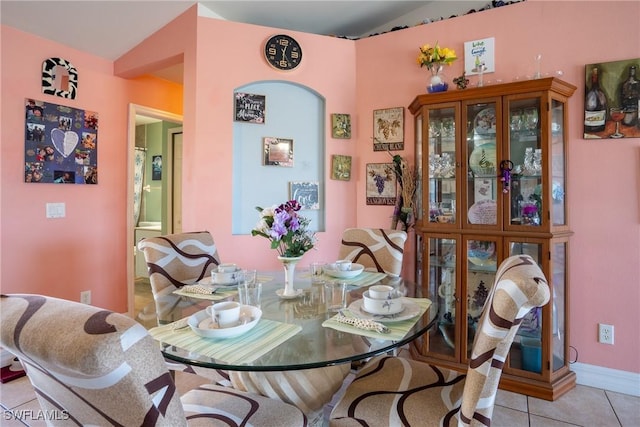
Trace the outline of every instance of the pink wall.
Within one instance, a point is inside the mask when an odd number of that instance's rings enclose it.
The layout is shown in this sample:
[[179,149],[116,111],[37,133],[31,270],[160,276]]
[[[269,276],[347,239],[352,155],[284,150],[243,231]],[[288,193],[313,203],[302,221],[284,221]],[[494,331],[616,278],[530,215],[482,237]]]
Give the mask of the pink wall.
[[[640,57],[640,3],[636,2],[527,2],[360,40],[357,44],[357,109],[359,116],[358,163],[383,162],[389,157],[384,153],[374,153],[370,147],[373,109],[409,105],[417,93],[425,93],[428,72],[415,63],[419,45],[438,42],[442,45],[456,49],[460,59],[445,70],[450,78],[463,74],[463,42],[495,36],[497,73],[484,76],[486,80],[501,79],[507,83],[517,76],[532,74],[535,54],[542,53],[542,72],[564,71],[563,79],[576,85],[578,89],[570,101],[569,156],[569,188],[570,224],[575,234],[571,241],[570,266],[571,293],[570,304],[570,343],[579,352],[579,362],[640,373],[640,359],[637,355],[640,349],[640,315],[637,309],[640,302],[640,189],[640,139],[586,141],[582,139],[585,64],[620,60]],[[391,210],[364,204],[364,166],[357,169],[358,224],[385,224]],[[615,346],[597,343],[597,323],[615,324]],[[411,143],[414,135],[412,118],[407,110],[405,118],[405,141]],[[588,29],[602,26],[603,22],[615,23],[614,27],[594,34]],[[404,155],[413,158],[413,147],[407,146]]]
[[[350,113],[354,132],[351,140],[327,140],[325,164],[330,164],[331,154],[352,154],[354,176],[350,182],[333,181],[327,176],[327,232],[322,233],[318,251],[306,255],[306,261],[333,258],[342,228],[355,225],[389,227],[391,208],[364,204],[364,164],[388,161],[388,154],[371,151],[372,110],[407,105],[426,87],[426,71],[415,64],[418,45],[437,42],[455,48],[462,57],[463,42],[486,37],[496,38],[496,74],[485,78],[508,80],[531,72],[534,54],[543,54],[542,71],[564,70],[564,79],[580,87],[570,102],[569,182],[570,223],[575,233],[571,245],[571,344],[579,351],[579,362],[640,373],[637,305],[640,301],[640,243],[638,185],[640,181],[640,139],[586,141],[581,139],[584,64],[638,57],[640,2],[528,2],[356,41],[286,31],[303,45],[305,56],[302,66],[290,73],[277,72],[264,63],[261,50],[265,39],[279,30],[194,17],[192,9],[115,63],[115,70],[130,77],[154,64],[170,62],[177,55],[184,55],[184,229],[209,229],[216,237],[223,257],[262,268],[276,268],[278,264],[261,239],[231,235],[231,184],[232,108],[231,95],[238,86],[261,80],[285,80],[307,86],[326,98],[327,136],[330,113]],[[126,148],[126,108],[129,101],[178,113],[181,107],[167,99],[147,99],[157,92],[146,85],[151,81],[130,82],[111,75],[110,65],[98,58],[2,27],[2,213],[2,292],[41,292],[77,300],[80,290],[93,289],[95,305],[126,311],[125,240]],[[38,69],[43,58],[56,55],[70,59],[81,73],[79,98],[67,104],[101,112],[100,139],[110,141],[100,146],[100,185],[94,189],[29,185],[21,183],[21,136],[24,121],[21,108],[25,97],[41,98]],[[599,321],[616,325],[616,346],[597,344],[596,326]],[[45,201],[66,201],[68,216],[62,220],[44,219]],[[413,124],[408,109],[405,113],[405,156],[413,159]],[[600,26],[602,22],[616,22],[615,31],[600,32],[595,39],[587,29]],[[446,70],[450,77],[462,74],[462,59]],[[233,44],[216,43],[230,38],[237,41]],[[131,83],[141,91],[133,93]]]
[[[112,62],[3,26],[1,30],[2,42],[2,127],[0,132],[1,156],[1,284],[2,292],[41,293],[79,301],[80,291],[91,290],[94,304],[117,311],[126,311],[127,303],[126,252],[132,246],[126,240],[127,136],[128,105],[132,102],[178,113],[182,112],[181,87],[149,78],[126,80],[114,77]],[[24,184],[24,107],[26,97],[52,103],[99,112],[98,151],[99,181],[98,186],[38,184]],[[69,59],[79,72],[78,95],[74,101],[43,94],[40,89],[42,60],[53,56]],[[46,202],[65,202],[67,217],[59,219],[45,219]]]

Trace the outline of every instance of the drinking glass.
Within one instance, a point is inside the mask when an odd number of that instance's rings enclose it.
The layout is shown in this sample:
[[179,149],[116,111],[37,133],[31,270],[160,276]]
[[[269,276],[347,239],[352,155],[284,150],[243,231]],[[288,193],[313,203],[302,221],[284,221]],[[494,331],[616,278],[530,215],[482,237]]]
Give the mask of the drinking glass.
[[347,285],[343,282],[329,282],[324,284],[325,290],[325,294],[326,308],[328,313],[335,313],[342,309],[346,308],[346,289]]
[[621,133],[619,129],[620,123],[624,117],[624,112],[622,108],[618,107],[614,107],[610,109],[610,114],[611,120],[615,122],[615,132],[608,137],[613,138],[621,138],[625,135]]
[[261,299],[262,283],[257,282],[250,283],[245,281],[238,285],[238,296],[240,304],[245,305],[254,306],[260,308],[261,304]]

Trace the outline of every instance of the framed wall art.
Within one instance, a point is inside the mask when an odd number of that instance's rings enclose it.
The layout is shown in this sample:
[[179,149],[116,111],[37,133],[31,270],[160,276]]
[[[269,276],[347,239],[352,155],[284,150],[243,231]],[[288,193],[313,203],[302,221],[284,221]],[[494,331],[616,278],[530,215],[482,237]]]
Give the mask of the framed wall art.
[[479,74],[481,70],[481,67],[484,67],[482,73],[490,73],[495,72],[495,46],[495,38],[491,37],[467,42],[464,43],[464,68],[466,75],[472,75]]
[[295,181],[290,183],[290,199],[298,201],[303,209],[308,210],[320,210],[319,182],[315,181]]
[[349,114],[331,114],[332,124],[332,137],[339,139],[351,139],[351,120]]
[[640,58],[610,62],[589,64],[585,66],[584,139],[629,138],[640,138],[640,122],[638,118],[640,94],[640,82],[639,78]]
[[153,155],[152,158],[152,180],[161,180],[162,178],[162,156],[160,155]]
[[386,109],[374,110],[373,114],[374,134],[374,151],[383,151],[404,150],[404,107],[397,107]]
[[26,183],[98,184],[97,158],[98,130],[98,113],[44,102],[31,99],[25,99],[25,163],[24,178]]
[[393,163],[372,163],[366,165],[366,205],[395,205],[397,192],[396,189],[397,188],[395,175],[392,171]]
[[332,155],[331,172],[331,179],[338,180],[349,181],[351,176],[351,171],[352,157],[344,155]]
[[273,137],[263,137],[264,161],[264,165],[271,166],[293,167],[293,140],[289,139]]
[[235,121],[261,124],[265,124],[266,95],[253,94],[237,92],[235,95]]
[[74,100],[77,94],[78,82],[78,73],[75,67],[67,60],[60,58],[53,57],[45,60],[42,65],[42,92],[46,94],[57,96]]

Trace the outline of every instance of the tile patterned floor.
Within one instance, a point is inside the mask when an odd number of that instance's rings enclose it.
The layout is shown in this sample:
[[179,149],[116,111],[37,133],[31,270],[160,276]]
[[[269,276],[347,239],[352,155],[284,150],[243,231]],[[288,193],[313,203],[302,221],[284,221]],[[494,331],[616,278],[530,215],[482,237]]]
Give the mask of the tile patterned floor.
[[[640,427],[640,398],[590,387],[578,385],[575,389],[553,402],[501,390],[498,393],[492,423],[493,427],[573,427],[577,426],[592,427]],[[37,414],[40,408],[33,389],[27,377],[23,377],[4,384],[0,384],[0,407],[3,412],[0,422],[1,427],[47,426],[44,420],[18,420],[10,411],[15,411],[20,414]],[[144,285],[136,284],[136,319],[145,321],[145,306],[148,310],[153,310],[150,294],[145,292]],[[177,372],[176,383],[180,395],[209,380],[195,375]],[[325,414],[329,413],[333,404],[344,390],[340,390],[336,395],[333,402],[325,407]],[[408,352],[401,351],[399,356],[407,356]],[[352,373],[345,382],[345,386],[353,377]]]

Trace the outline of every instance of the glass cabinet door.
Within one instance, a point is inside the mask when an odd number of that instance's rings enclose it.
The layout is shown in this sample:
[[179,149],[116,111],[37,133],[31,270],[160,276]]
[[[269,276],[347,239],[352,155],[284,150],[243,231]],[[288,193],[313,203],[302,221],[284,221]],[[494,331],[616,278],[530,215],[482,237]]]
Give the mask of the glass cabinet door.
[[[509,367],[513,369],[517,369],[539,374],[542,372],[543,353],[542,345],[543,317],[543,308],[535,307],[522,320],[521,325],[515,338],[509,354]],[[509,256],[513,255],[524,254],[530,255],[539,265],[542,265],[544,246],[542,242],[530,241],[519,241],[516,240],[508,242],[509,250]]]
[[465,239],[466,257],[466,304],[462,319],[466,319],[463,325],[466,347],[466,356],[465,363],[471,356],[472,346],[481,316],[489,291],[493,287],[500,258],[500,246],[499,241],[487,237],[471,236]]
[[565,133],[565,119],[566,111],[564,102],[552,98],[551,105],[551,187],[551,225],[555,227],[567,225],[566,218],[567,218],[566,205],[564,199],[566,184],[565,164],[566,164],[565,154],[566,150],[565,141],[567,137]]
[[501,188],[499,188],[497,174],[500,156],[498,143],[500,136],[500,127],[498,121],[500,106],[496,101],[467,104],[464,108],[466,127],[465,138],[466,136],[465,152],[467,168],[465,207],[467,214],[465,227],[476,225],[482,227],[498,225],[498,216],[497,195],[501,193]]
[[457,223],[456,207],[457,187],[457,173],[456,132],[456,109],[453,106],[449,107],[428,109],[428,127],[429,137],[427,146],[428,152],[428,194],[429,222],[445,224],[452,226]]
[[552,336],[551,340],[552,352],[551,371],[554,373],[566,367],[567,363],[565,352],[567,348],[566,343],[566,310],[567,303],[566,299],[567,287],[567,258],[568,240],[564,239],[554,239],[551,243],[551,252],[550,275],[549,279],[552,290],[551,301],[551,328]]
[[459,311],[457,294],[457,271],[456,264],[458,245],[458,239],[426,236],[428,259],[428,297],[436,307],[438,312],[437,328],[431,328],[426,339],[423,343],[423,350],[436,357],[453,360],[457,357],[457,337],[459,333],[456,319]]
[[540,227],[543,221],[543,199],[542,199],[544,158],[547,153],[543,153],[541,125],[540,98],[510,99],[507,107],[509,126],[508,151],[507,160],[508,164],[504,166],[509,168],[510,190],[510,197],[504,199],[510,204],[504,207],[508,225]]

